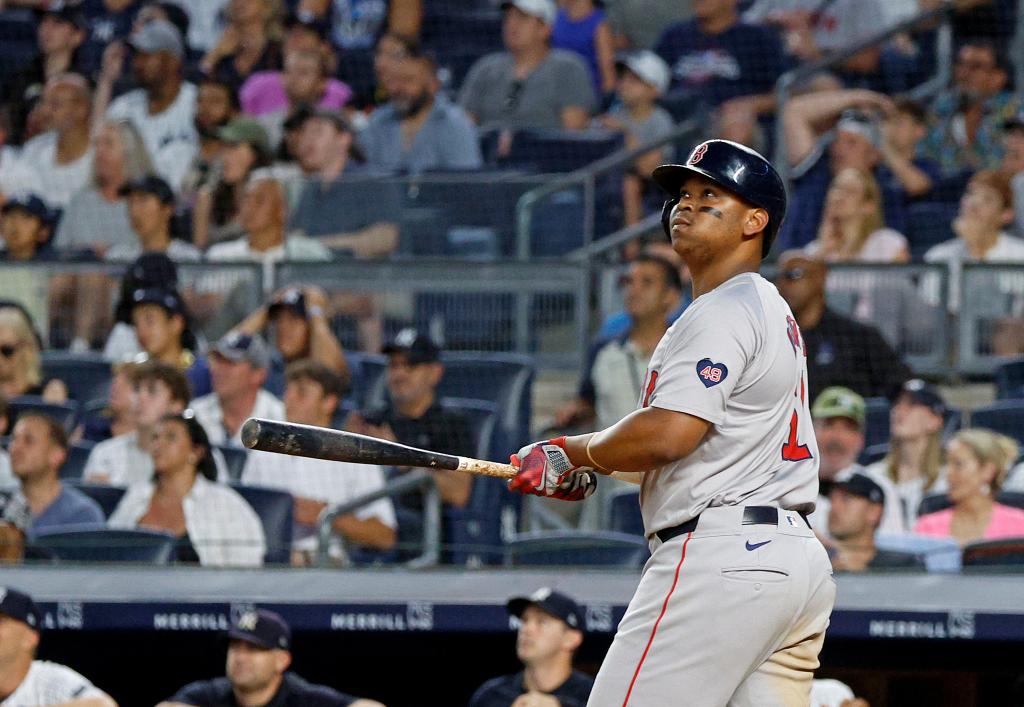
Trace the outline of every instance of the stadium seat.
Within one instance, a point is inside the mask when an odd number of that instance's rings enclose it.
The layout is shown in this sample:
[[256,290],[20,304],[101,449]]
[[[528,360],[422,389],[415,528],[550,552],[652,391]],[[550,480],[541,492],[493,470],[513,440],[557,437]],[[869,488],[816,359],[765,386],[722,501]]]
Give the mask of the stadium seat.
[[958,202],[920,202],[910,204],[907,210],[907,230],[906,235],[909,242],[912,259],[919,262],[928,250],[935,245],[957,238],[952,229],[952,222],[958,211]]
[[926,567],[929,572],[959,572],[961,565],[961,550],[956,541],[950,538],[941,538],[909,533],[904,534],[876,534],[876,545],[878,549],[887,551],[913,554],[922,558]]
[[515,296],[509,291],[496,293],[488,292],[423,292],[416,295],[414,319],[417,328],[438,332],[447,348],[457,350],[508,350],[514,347],[514,335]]
[[972,411],[970,417],[970,426],[990,429],[1012,437],[1020,443],[1024,443],[1024,400],[1001,400],[992,404]]
[[269,564],[290,564],[293,532],[293,515],[294,501],[291,494],[280,490],[237,484],[230,485],[246,500],[259,516],[264,528],[267,549],[264,561]]
[[539,173],[550,173],[571,172],[582,168],[623,148],[624,140],[622,133],[603,129],[591,129],[580,131],[557,129],[522,129],[514,133],[509,153],[498,161],[504,167],[511,167]]
[[890,433],[890,403],[888,399],[880,397],[866,398],[865,439],[865,448],[889,442]]
[[644,538],[615,532],[550,531],[521,534],[510,541],[507,547],[507,564],[514,566],[595,566],[640,568],[649,556],[648,544]]
[[69,479],[67,482],[71,484],[77,489],[98,503],[106,517],[109,518],[119,504],[125,493],[126,489],[122,487],[83,483]]
[[859,463],[866,466],[882,460],[889,452],[889,443],[882,443],[873,445],[869,447],[865,447],[858,459]]
[[90,453],[95,446],[94,442],[82,440],[74,443],[69,447],[67,457],[59,472],[60,478],[66,480],[73,480],[80,479],[85,467]]
[[964,569],[983,568],[1012,567],[1015,572],[1024,572],[1024,537],[1015,537],[988,541],[981,541],[967,544],[964,548],[962,561]]
[[635,488],[623,488],[615,491],[608,497],[607,510],[605,516],[608,520],[608,529],[615,532],[644,537],[644,529],[639,502],[639,491]]
[[996,496],[996,500],[1001,504],[1021,509],[1024,509],[1024,492],[1012,491],[999,491]]
[[109,395],[109,390],[112,377],[111,362],[98,353],[76,353],[60,350],[50,350],[42,352],[42,369],[44,378],[58,378],[67,386],[70,399],[82,404],[95,400],[106,400]]
[[530,440],[531,399],[534,374],[534,363],[530,357],[518,354],[497,353],[446,352],[441,355],[445,370],[437,391],[441,396],[484,400],[497,405],[498,421],[504,442],[513,451]]
[[248,450],[243,448],[227,445],[214,445],[213,449],[220,454],[229,478],[231,482],[238,482],[242,476],[248,456]]
[[348,363],[351,376],[351,384],[350,395],[358,408],[365,407],[375,394],[380,395],[387,363],[386,356],[375,354],[346,351],[345,355]]
[[996,387],[997,398],[1001,400],[1010,399],[1024,399],[1024,357],[1016,359],[999,364],[996,368],[994,375],[994,380]]
[[952,507],[952,502],[945,493],[935,493],[924,496],[921,501],[918,508],[918,516],[922,516]]
[[79,423],[82,427],[83,441],[99,442],[109,438],[110,430],[110,420],[106,415],[107,399],[98,399],[87,402],[80,406]]
[[168,564],[172,557],[176,538],[170,534],[158,531],[142,529],[116,529],[98,528],[66,529],[37,533],[30,542],[40,553],[60,561],[79,562],[126,562],[148,564]]
[[69,434],[74,430],[78,416],[78,406],[74,402],[58,403],[45,402],[40,396],[24,395],[12,399],[7,402],[9,426],[12,430],[20,414],[27,412],[35,412],[51,417],[60,423]]

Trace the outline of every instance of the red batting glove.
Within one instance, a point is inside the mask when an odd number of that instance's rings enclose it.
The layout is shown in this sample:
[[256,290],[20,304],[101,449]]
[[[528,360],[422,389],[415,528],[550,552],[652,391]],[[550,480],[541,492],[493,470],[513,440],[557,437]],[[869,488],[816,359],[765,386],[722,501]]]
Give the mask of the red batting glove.
[[565,436],[535,443],[522,448],[517,454],[511,456],[511,463],[519,469],[517,476],[509,482],[510,489],[523,493],[572,501],[582,500],[593,493],[597,486],[596,475],[589,467],[575,467],[569,459],[564,446]]

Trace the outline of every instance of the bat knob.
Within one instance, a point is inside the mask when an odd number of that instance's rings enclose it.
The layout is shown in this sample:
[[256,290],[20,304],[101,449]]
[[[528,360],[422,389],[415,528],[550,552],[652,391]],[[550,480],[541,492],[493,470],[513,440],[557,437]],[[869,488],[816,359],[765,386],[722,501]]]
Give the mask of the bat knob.
[[261,420],[257,418],[250,418],[246,420],[241,429],[241,437],[242,443],[246,448],[251,449],[255,448],[259,440],[261,429]]

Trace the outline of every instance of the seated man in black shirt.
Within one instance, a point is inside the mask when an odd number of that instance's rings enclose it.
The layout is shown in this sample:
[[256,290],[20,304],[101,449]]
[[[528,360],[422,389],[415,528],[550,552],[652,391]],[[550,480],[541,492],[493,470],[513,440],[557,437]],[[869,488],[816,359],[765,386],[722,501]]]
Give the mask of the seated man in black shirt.
[[844,386],[864,397],[888,396],[913,374],[874,326],[853,320],[827,308],[825,288],[827,269],[825,263],[800,251],[788,251],[779,256],[776,283],[780,293],[790,306],[802,333],[806,348],[809,391],[812,399],[827,388],[834,386]]
[[528,597],[512,598],[507,604],[509,613],[520,620],[516,646],[517,656],[526,668],[521,672],[492,679],[483,684],[470,699],[469,707],[518,707],[526,704],[547,707],[583,707],[587,704],[593,684],[591,677],[572,668],[573,655],[583,640],[582,611],[572,598],[548,588],[541,588]]
[[830,551],[833,568],[837,571],[859,571],[881,569],[924,569],[923,562],[914,554],[880,550],[875,545],[875,534],[883,516],[886,495],[881,485],[865,473],[854,472],[841,481],[833,482],[829,497],[828,530],[833,539]]
[[169,701],[161,703],[158,707],[177,707],[184,705],[213,707],[384,707],[380,702],[351,697],[325,686],[311,684],[288,670],[291,663],[291,630],[279,615],[268,610],[258,609],[242,613],[228,633],[230,641],[227,656],[226,677],[194,682],[182,688]]

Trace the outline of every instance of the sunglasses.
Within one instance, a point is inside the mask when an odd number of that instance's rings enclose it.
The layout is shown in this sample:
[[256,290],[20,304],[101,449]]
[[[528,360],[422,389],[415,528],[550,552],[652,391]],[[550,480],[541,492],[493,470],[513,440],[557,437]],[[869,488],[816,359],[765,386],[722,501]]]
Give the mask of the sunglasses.
[[523,88],[524,80],[515,80],[510,85],[504,101],[504,107],[506,111],[514,111],[518,105]]
[[779,273],[780,277],[787,280],[793,281],[801,279],[808,273],[804,268],[792,268],[790,269],[784,270]]
[[0,354],[5,358],[10,358],[18,351],[21,346],[20,342],[19,344],[8,344],[0,345]]

